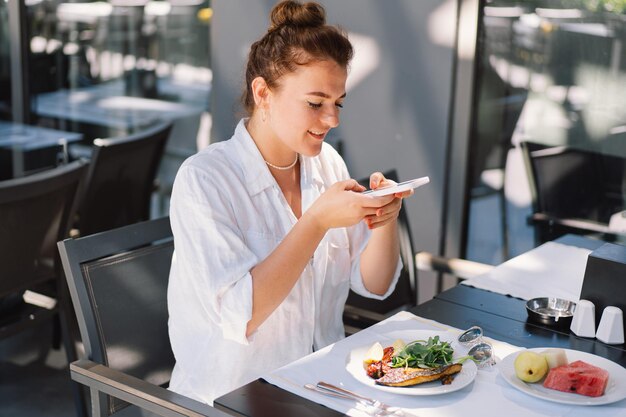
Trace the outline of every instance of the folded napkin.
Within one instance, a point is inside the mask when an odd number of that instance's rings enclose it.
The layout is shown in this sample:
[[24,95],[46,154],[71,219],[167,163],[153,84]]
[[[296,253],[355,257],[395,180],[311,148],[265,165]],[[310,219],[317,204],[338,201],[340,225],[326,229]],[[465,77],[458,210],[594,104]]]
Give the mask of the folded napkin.
[[486,290],[527,300],[538,297],[555,297],[577,302],[580,297],[587,259],[591,251],[587,249],[554,242],[548,242],[540,246],[514,258],[498,266],[485,274],[461,282],[463,284]]
[[[462,331],[406,312],[401,312],[373,326],[325,348],[263,376],[265,380],[281,388],[345,414],[356,417],[364,417],[368,416],[357,403],[350,400],[338,399],[307,390],[303,386],[308,383],[315,384],[319,381],[323,381],[340,386],[363,395],[403,409],[407,416],[431,417],[452,416],[473,416],[490,417],[513,416],[536,417],[595,417],[599,415],[606,417],[624,416],[626,400],[609,405],[594,407],[573,406],[554,403],[531,397],[510,386],[499,374],[497,367],[479,370],[475,380],[464,388],[457,391],[439,395],[423,396],[401,395],[387,392],[368,386],[357,380],[346,370],[347,357],[353,349],[365,346],[369,346],[378,341],[385,346],[392,343],[393,334],[398,332],[430,330],[455,338]],[[521,349],[520,348],[485,337],[493,345],[497,360]]]

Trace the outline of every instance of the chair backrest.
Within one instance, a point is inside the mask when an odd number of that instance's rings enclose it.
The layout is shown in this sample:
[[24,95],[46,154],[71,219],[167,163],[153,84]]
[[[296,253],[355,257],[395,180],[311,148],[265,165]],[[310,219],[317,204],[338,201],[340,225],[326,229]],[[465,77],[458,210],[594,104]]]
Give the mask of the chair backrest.
[[[415,262],[415,253],[413,247],[413,241],[407,215],[403,206],[399,212],[398,223],[398,228],[400,247],[400,253],[403,264],[403,268],[395,289],[385,300],[379,300],[363,297],[351,291],[345,304],[385,315],[396,312],[405,308],[416,305],[418,292],[417,279],[417,272]],[[384,177],[398,182],[397,172],[394,169],[383,173]],[[369,188],[369,177],[358,181],[363,185]]]
[[83,161],[77,161],[70,164],[29,176],[0,182],[0,296],[29,288],[56,276],[56,250],[55,243],[67,236],[74,210],[74,205],[80,184],[85,175],[87,164]]
[[[612,214],[625,209],[623,189],[626,185],[626,159],[617,156],[607,155],[566,146],[548,146],[531,142],[522,142],[521,146],[529,181],[533,206],[533,213],[541,213],[556,219],[573,219],[589,221],[607,225]],[[559,236],[551,235],[543,237],[540,241],[550,240]]]
[[[156,385],[163,385],[169,382],[174,363],[168,335],[167,289],[171,259],[174,250],[172,233],[168,216],[76,239],[68,239],[58,243],[60,254],[77,318],[87,359],[147,381]],[[126,406],[125,402],[101,394],[101,412],[105,415],[113,414]]]
[[89,171],[78,211],[79,218],[78,225],[81,235],[86,236],[94,233],[127,225],[150,219],[150,204],[156,175],[172,125],[171,123],[163,123],[156,126],[124,138],[110,139],[95,139]]

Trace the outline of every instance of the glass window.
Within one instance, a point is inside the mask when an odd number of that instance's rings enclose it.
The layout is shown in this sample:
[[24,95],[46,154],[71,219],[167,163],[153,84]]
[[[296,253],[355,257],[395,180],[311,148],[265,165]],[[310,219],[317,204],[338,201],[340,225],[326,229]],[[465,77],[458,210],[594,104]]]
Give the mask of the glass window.
[[69,144],[70,157],[88,156],[93,139],[103,137],[120,137],[168,120],[174,123],[159,173],[160,190],[167,198],[176,171],[184,159],[209,143],[210,117],[209,100],[212,75],[209,58],[209,26],[212,12],[208,0],[128,0],[60,2],[55,0],[28,0],[26,21],[29,35],[29,73],[30,107],[34,123],[40,126],[82,134],[82,142]]
[[[60,3],[53,1],[32,2],[28,9],[28,21],[30,37],[30,59],[32,111],[45,122],[64,125],[72,129],[81,129],[89,136],[123,134],[151,124],[170,109],[176,117],[192,107],[202,112],[208,111],[211,71],[209,65],[209,25],[210,11],[207,0],[171,1],[115,0],[108,2],[82,2]],[[173,103],[168,107],[163,102]]]
[[[469,215],[465,256],[470,259],[496,264],[564,233],[598,233],[606,230],[625,233],[626,174],[623,167],[626,151],[626,0],[511,1],[492,0],[482,6],[477,55],[476,90],[469,162]],[[596,230],[577,230],[573,228],[549,226],[550,234],[536,233],[542,226],[537,214],[541,211],[552,219],[572,218],[592,222]],[[607,203],[605,207],[591,206],[584,210],[564,212],[540,197],[547,182],[550,186],[549,195],[558,197],[561,202],[576,195],[577,199],[569,204],[583,207],[591,196]],[[536,157],[542,158],[533,178],[542,180],[540,188],[530,175]],[[523,153],[527,142],[534,152]],[[574,154],[578,155],[575,163],[571,162]],[[556,187],[570,182],[569,187]]]

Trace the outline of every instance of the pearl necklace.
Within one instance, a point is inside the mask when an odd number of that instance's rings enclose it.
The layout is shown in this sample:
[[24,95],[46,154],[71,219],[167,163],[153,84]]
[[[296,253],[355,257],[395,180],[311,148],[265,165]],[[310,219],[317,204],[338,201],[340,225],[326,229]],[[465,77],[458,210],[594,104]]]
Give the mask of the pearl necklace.
[[263,161],[269,166],[278,170],[288,170],[294,167],[298,161],[299,155],[300,154],[296,154],[296,157],[294,161],[290,165],[286,166],[278,166],[271,163],[266,160]]

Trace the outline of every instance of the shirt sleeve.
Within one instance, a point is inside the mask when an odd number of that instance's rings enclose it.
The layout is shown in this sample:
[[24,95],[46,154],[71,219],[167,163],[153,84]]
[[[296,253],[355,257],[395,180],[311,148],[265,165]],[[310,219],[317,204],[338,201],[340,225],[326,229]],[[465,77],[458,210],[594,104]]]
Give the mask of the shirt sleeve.
[[[249,344],[246,335],[247,324],[252,315],[252,278],[249,271],[259,261],[246,245],[241,233],[237,227],[237,221],[229,193],[215,185],[215,177],[193,166],[183,166],[177,175],[174,186],[170,206],[170,220],[173,230],[177,265],[176,284],[181,287],[184,297],[178,299],[179,304],[189,298],[189,308],[201,307],[201,317],[211,321],[221,329],[224,338],[243,344]],[[189,317],[195,317],[198,312],[193,312]],[[188,307],[178,306],[183,309]]]
[[363,282],[360,265],[360,261],[361,255],[368,243],[371,233],[363,221],[348,229],[348,234],[350,241],[350,247],[353,248],[351,255],[351,268],[350,285],[352,290],[359,295],[369,298],[377,299],[381,300],[387,298],[394,290],[398,281],[403,264],[400,257],[398,257],[398,262],[394,273],[394,277],[385,294],[381,295],[373,293],[367,290]]
[[[363,221],[347,229],[351,251],[351,264],[350,285],[352,290],[356,293],[367,298],[379,299],[386,299],[394,290],[398,281],[403,264],[399,256],[393,279],[386,293],[382,295],[376,294],[368,291],[364,285],[360,269],[360,257],[368,242],[371,235],[371,232]],[[336,152],[331,152],[338,178],[343,179],[347,179],[351,178],[344,161]]]

